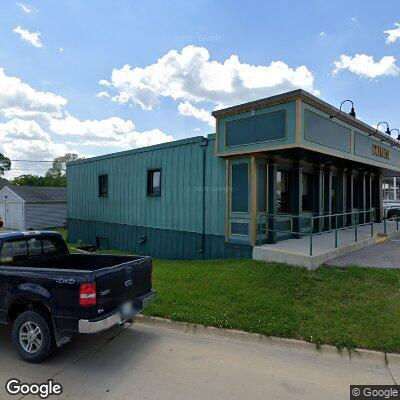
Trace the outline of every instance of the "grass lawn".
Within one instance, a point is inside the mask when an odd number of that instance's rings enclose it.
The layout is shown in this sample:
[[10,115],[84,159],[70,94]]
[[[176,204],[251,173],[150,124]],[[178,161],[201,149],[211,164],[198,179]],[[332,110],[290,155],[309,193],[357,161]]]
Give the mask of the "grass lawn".
[[[144,310],[144,314],[210,326],[242,330],[272,336],[302,339],[317,344],[329,344],[342,348],[365,348],[400,353],[400,270],[388,270],[353,267],[344,268],[322,267],[315,271],[279,264],[236,259],[230,260],[190,261],[154,260],[153,284],[158,293],[156,300]],[[128,254],[115,250],[103,250],[103,254]],[[70,250],[74,251],[74,245],[70,245]]]
[[318,344],[324,343],[350,349],[357,347],[400,353],[400,271],[392,270],[378,270],[353,267],[345,268],[323,267],[314,272],[279,264],[260,262],[249,260],[170,261],[154,260],[154,285],[159,297],[144,311],[144,314],[211,326],[237,329],[272,336],[285,337],[306,340]]

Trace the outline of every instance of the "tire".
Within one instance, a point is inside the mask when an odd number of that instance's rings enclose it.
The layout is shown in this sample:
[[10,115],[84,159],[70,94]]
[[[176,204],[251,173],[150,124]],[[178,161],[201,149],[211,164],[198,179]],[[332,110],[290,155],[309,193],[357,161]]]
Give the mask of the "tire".
[[12,342],[20,357],[25,361],[32,363],[39,363],[46,359],[51,354],[53,339],[51,331],[51,325],[41,313],[34,311],[26,311],[19,315],[15,321],[12,328]]

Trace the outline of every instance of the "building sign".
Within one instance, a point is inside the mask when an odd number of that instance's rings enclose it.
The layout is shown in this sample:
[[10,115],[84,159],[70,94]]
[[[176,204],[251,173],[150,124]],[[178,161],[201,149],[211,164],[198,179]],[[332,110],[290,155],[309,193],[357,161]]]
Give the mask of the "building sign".
[[372,147],[372,154],[375,156],[383,158],[389,160],[390,158],[390,150],[384,148],[380,146],[373,144]]

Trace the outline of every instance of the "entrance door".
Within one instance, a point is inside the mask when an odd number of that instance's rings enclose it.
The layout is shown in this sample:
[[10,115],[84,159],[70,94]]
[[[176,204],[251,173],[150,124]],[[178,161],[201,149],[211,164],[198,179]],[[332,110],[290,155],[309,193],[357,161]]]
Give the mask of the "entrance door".
[[6,210],[5,227],[9,229],[19,229],[17,230],[23,229],[22,207],[22,203],[12,202],[8,203],[6,203]]

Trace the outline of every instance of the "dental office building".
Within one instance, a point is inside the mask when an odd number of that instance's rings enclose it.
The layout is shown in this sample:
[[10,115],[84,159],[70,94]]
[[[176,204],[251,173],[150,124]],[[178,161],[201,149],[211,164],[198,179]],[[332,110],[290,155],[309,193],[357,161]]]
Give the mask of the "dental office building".
[[254,246],[301,236],[301,232],[318,232],[382,219],[382,183],[385,176],[400,176],[400,142],[302,90],[287,93],[213,112],[216,122],[216,132],[205,137],[196,137],[72,162],[67,165],[68,185],[68,228],[69,240],[145,254],[160,258],[181,259],[200,259],[238,257],[251,257]]

